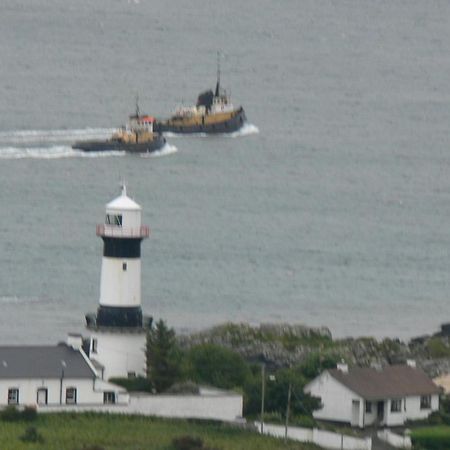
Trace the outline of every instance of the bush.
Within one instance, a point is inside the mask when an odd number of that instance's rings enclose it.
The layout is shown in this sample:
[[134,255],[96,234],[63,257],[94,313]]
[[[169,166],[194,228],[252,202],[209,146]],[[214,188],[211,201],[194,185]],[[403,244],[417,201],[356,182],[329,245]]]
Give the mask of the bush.
[[22,416],[20,411],[14,406],[10,405],[0,412],[0,418],[2,421],[11,422],[17,422],[22,420]]
[[136,377],[132,378],[111,378],[109,381],[122,387],[131,392],[153,392],[153,386],[151,382],[147,378],[143,377]]
[[173,439],[172,443],[173,443],[174,448],[177,450],[201,450],[205,447],[203,447],[203,442],[201,438],[189,436],[181,436],[181,437]]
[[32,421],[36,420],[37,416],[37,412],[36,408],[32,407],[25,407],[23,411],[21,412],[21,416],[22,420],[31,422]]
[[84,444],[81,450],[105,450],[105,448],[98,445],[90,445],[86,446]]
[[438,337],[432,337],[427,343],[427,349],[431,358],[439,358],[450,357],[450,349],[442,339]]
[[17,409],[15,406],[11,405],[0,411],[0,420],[7,421],[5,422],[34,421],[37,417],[37,410],[33,407],[26,407],[22,410]]
[[185,381],[187,382],[181,382],[173,384],[170,388],[166,390],[167,395],[168,394],[186,394],[199,395],[200,391],[199,387],[196,383],[189,381]]
[[28,427],[25,431],[23,435],[18,438],[24,442],[37,443],[43,443],[44,439],[40,433],[39,433],[35,427]]
[[209,384],[216,387],[227,389],[244,386],[247,380],[251,375],[250,369],[248,365],[240,355],[226,348],[212,344],[205,344],[193,347],[189,352],[187,356],[188,374],[190,378],[199,383]]

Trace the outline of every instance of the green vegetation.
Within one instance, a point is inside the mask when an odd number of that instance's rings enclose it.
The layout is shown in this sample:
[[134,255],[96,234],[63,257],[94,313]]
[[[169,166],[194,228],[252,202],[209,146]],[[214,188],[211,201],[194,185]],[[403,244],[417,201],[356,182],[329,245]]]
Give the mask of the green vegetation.
[[[208,385],[224,389],[232,389],[242,393],[244,398],[244,416],[258,418],[261,410],[262,374],[260,365],[249,364],[236,352],[223,346],[212,344],[200,344],[183,351],[176,345],[174,329],[169,329],[162,320],[148,334],[147,355],[149,380],[118,380],[118,383],[130,390],[150,390],[153,385],[158,392],[179,392],[194,393],[198,392],[198,385]],[[303,386],[327,368],[335,367],[340,355],[331,351],[325,355],[318,349],[308,356],[302,364],[292,368],[283,368],[266,373],[265,387],[266,391],[264,408],[266,413],[279,416],[283,422],[286,412],[289,385],[291,389],[290,412],[290,423],[315,425],[311,412],[319,407],[319,400],[303,393]],[[228,324],[220,328],[220,333],[228,334],[227,340],[258,333],[258,338],[269,338],[270,328],[264,331],[240,325]],[[320,336],[315,333],[310,333],[309,338],[318,344],[330,341],[328,337]],[[277,333],[279,339],[287,339],[286,333]]]
[[429,354],[431,358],[439,358],[450,357],[450,347],[441,338],[437,337],[432,337],[427,343],[427,349]]
[[249,366],[240,355],[226,348],[211,344],[205,344],[193,347],[185,356],[186,360],[186,374],[187,378],[201,384],[206,384],[225,389],[230,389],[243,386],[251,373]]
[[[177,443],[193,444],[197,443],[202,446],[184,448],[192,450],[196,449],[239,450],[310,450],[319,448],[313,445],[289,442],[285,446],[284,441],[260,435],[254,432],[217,423],[180,420],[167,420],[134,416],[66,413],[62,414],[39,414],[33,425],[36,431],[27,431],[29,422],[8,422],[0,421],[0,449],[5,450],[23,450],[31,448],[35,450],[172,450],[178,450]],[[22,436],[27,436],[31,439],[36,439],[33,443],[23,441]]]
[[167,389],[180,379],[180,352],[176,344],[174,330],[168,328],[163,320],[160,320],[155,327],[150,330],[147,337],[147,347],[146,351],[147,363],[147,371],[149,379],[153,384],[157,392],[161,392]]
[[435,426],[433,427],[429,427],[417,429],[412,432],[411,436],[413,445],[415,450],[420,450],[424,449],[429,450],[448,450],[450,447],[450,426]]
[[123,387],[128,391],[149,392],[151,393],[153,390],[153,386],[151,382],[148,378],[142,377],[134,377],[130,378],[112,378],[108,381]]

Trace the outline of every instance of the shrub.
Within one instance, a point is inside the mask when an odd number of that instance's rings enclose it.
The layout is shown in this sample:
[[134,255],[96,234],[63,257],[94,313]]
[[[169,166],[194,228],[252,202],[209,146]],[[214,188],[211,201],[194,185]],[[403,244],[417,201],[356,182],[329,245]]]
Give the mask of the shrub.
[[432,337],[427,343],[427,347],[429,354],[431,358],[439,358],[450,357],[450,347],[448,347],[442,339],[438,337]]
[[228,389],[240,386],[242,387],[251,374],[249,366],[240,355],[226,348],[211,344],[205,344],[193,347],[189,352],[187,357],[188,361],[189,371],[190,378],[199,383],[206,383],[221,388]]
[[22,410],[17,409],[14,405],[10,405],[3,409],[0,413],[0,420],[8,422],[29,421],[34,421],[37,417],[37,410],[33,407],[26,407]]
[[83,445],[82,449],[80,450],[105,450],[105,448],[98,445],[87,445],[89,446]]
[[24,442],[39,443],[43,443],[44,439],[40,433],[38,432],[36,428],[32,426],[33,427],[29,427],[25,430],[24,434],[18,438]]
[[133,392],[153,392],[153,386],[151,382],[147,378],[143,377],[136,377],[132,378],[112,378],[108,381],[123,387],[128,391]]
[[0,412],[0,419],[7,422],[16,422],[22,420],[21,413],[15,406],[9,405],[11,406],[8,406]]
[[197,437],[187,436],[181,436],[181,437],[173,439],[172,443],[176,450],[201,450],[203,447],[203,440]]
[[23,408],[25,409],[20,413],[22,420],[27,421],[32,421],[36,420],[37,416],[37,412],[36,408],[27,406],[27,407]]
[[185,381],[187,382],[182,382],[176,383],[169,388],[166,392],[166,393],[171,394],[189,394],[198,395],[200,392],[199,386],[195,383],[191,381]]

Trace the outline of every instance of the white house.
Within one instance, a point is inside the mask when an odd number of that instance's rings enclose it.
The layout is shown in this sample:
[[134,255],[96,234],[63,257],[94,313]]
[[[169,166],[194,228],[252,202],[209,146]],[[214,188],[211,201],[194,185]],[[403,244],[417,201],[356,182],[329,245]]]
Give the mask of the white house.
[[325,371],[305,386],[304,391],[321,399],[322,408],[313,412],[313,416],[317,419],[345,422],[362,428],[369,425],[388,426],[403,425],[406,420],[413,420],[424,419],[433,411],[438,410],[440,389],[433,382],[421,369],[416,368],[414,364],[406,365],[394,365],[378,369],[374,368],[354,368],[349,370],[347,365],[339,363],[338,368]]
[[0,407],[9,405],[37,407],[43,405],[82,405],[95,404],[99,405],[129,401],[129,395],[123,388],[103,381],[97,377],[96,372],[83,350],[66,344],[61,344],[54,346],[0,346]]

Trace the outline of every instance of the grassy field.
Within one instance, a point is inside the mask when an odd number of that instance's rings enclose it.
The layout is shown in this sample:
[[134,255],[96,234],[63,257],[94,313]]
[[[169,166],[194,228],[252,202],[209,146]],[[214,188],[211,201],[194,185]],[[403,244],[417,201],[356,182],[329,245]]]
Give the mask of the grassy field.
[[[172,450],[172,439],[185,435],[189,435],[201,438],[207,447],[222,450],[267,450],[271,449],[296,450],[309,450],[318,449],[317,446],[289,441],[286,445],[282,440],[261,436],[255,433],[215,423],[203,423],[199,421],[167,420],[141,417],[92,414],[81,414],[63,413],[65,414],[40,415],[33,422],[10,422],[0,421],[0,449],[5,450],[45,450],[81,450],[96,446],[109,450]],[[30,426],[35,427],[44,440],[43,442],[23,442],[20,438]]]
[[440,425],[442,426],[436,426],[420,428],[413,430],[411,436],[414,444],[414,448],[417,448],[429,450],[448,450],[450,447],[450,426]]

